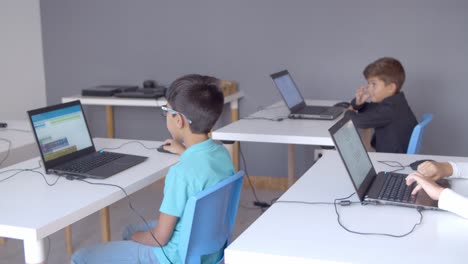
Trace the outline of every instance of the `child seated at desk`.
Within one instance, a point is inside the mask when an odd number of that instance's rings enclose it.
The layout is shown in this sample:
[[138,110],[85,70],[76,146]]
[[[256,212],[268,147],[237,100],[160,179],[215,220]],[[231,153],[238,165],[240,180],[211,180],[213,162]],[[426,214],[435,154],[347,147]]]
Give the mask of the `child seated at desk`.
[[[176,80],[171,84],[166,96],[168,102],[167,106],[160,107],[166,116],[166,124],[172,138],[164,142],[169,144],[164,149],[181,155],[179,162],[170,168],[165,180],[164,197],[159,212],[159,219],[150,223],[149,226],[128,226],[123,235],[123,241],[114,241],[92,247],[81,249],[72,256],[72,263],[93,263],[100,264],[123,263],[180,263],[178,248],[183,213],[187,202],[189,198],[207,188],[233,175],[235,171],[229,154],[223,146],[210,139],[208,135],[219,117],[223,109],[224,99],[222,92],[218,89],[218,80],[212,77],[197,75],[187,75]],[[213,263],[220,258],[223,252],[216,252],[208,256],[204,256],[203,262]],[[129,214],[134,212],[129,210]]]
[[435,181],[446,177],[455,178],[468,178],[468,163],[441,162],[427,161],[418,166],[417,170],[418,171],[407,176],[406,181],[407,185],[411,185],[412,183],[417,182],[417,185],[412,194],[416,194],[420,189],[424,189],[431,198],[439,201],[438,204],[439,208],[449,211],[468,219],[468,198],[464,197],[449,189],[439,186]]
[[[417,120],[408,104],[404,94],[401,90],[405,79],[405,72],[403,67],[399,61],[393,58],[385,57],[374,61],[366,67],[363,72],[368,84],[357,89],[355,94],[355,98],[351,101],[350,111],[345,112],[347,116],[351,116],[356,126],[361,129],[374,129],[374,133],[371,140],[370,144],[377,152],[400,153],[406,153],[410,137],[414,128],[417,124]],[[369,98],[371,102],[366,102]],[[368,146],[368,141],[364,143]]]

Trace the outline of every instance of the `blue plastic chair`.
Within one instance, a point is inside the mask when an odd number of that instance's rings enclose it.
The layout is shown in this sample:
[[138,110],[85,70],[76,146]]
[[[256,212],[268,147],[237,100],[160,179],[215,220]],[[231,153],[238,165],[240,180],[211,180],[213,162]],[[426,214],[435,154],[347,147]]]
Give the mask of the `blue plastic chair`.
[[[243,181],[245,174],[242,170],[238,173],[206,189],[189,199],[184,210],[179,247],[179,255],[182,263],[201,263],[201,256],[208,255],[223,250],[230,242],[234,227],[240,196]],[[224,253],[223,255],[218,263],[222,262],[224,258]]]
[[408,144],[407,154],[419,154],[422,143],[423,136],[425,127],[432,121],[433,117],[434,116],[430,113],[424,113],[422,117],[422,121],[417,125],[415,127],[410,138],[409,145]]

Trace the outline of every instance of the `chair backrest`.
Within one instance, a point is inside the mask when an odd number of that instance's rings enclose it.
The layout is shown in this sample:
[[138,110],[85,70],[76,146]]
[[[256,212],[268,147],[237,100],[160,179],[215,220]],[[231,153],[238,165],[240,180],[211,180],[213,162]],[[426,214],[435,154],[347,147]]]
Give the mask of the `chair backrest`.
[[417,125],[415,127],[410,138],[409,145],[408,144],[407,154],[419,154],[422,143],[423,136],[425,128],[432,120],[434,116],[430,113],[426,113],[424,114],[423,114],[421,122]]
[[200,263],[202,255],[208,255],[222,250],[229,244],[234,227],[239,202],[242,183],[245,173],[240,170],[238,173],[206,189],[189,199],[187,203],[183,214],[181,226],[181,235],[179,243],[179,255],[183,263]]

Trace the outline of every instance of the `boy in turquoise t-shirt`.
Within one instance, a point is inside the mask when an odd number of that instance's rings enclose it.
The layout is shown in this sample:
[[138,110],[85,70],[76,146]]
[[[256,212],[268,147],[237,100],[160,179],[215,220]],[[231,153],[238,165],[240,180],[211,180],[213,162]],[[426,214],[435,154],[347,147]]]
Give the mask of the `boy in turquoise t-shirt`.
[[[73,255],[71,263],[181,263],[178,252],[178,246],[181,226],[180,225],[186,203],[190,197],[234,174],[235,171],[228,152],[224,147],[209,139],[208,135],[222,112],[224,101],[223,95],[217,86],[218,80],[212,77],[197,75],[186,75],[173,82],[166,95],[168,102],[167,106],[161,107],[166,117],[167,126],[172,138],[165,141],[164,149],[180,155],[180,161],[170,168],[165,180],[164,197],[160,209],[159,219],[150,223],[149,226],[128,226],[123,236],[125,241],[115,241],[80,250]],[[218,256],[214,254],[202,262],[209,262],[212,258],[215,262]]]

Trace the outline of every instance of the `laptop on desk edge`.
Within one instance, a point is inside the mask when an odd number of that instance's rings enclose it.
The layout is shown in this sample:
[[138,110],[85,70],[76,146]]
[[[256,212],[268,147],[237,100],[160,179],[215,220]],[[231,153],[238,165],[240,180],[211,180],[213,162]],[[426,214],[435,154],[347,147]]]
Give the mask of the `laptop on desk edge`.
[[113,175],[145,161],[147,157],[112,152],[100,151],[96,151],[86,120],[80,101],[78,100],[70,102],[28,111],[28,115],[40,154],[47,174],[53,173],[62,176],[70,176],[78,178],[94,178],[103,179]]
[[[395,177],[401,177],[405,186],[400,186],[403,188],[407,187],[404,179],[408,174],[404,174],[385,172],[376,172],[365,148],[358,132],[353,122],[348,116],[339,121],[329,129],[331,135],[338,151],[352,182],[359,200],[364,203],[383,204],[395,205],[409,207],[439,210],[437,201],[431,199],[424,190],[421,190],[408,201],[403,201],[398,199],[386,199],[384,193],[389,184],[386,178],[394,174]],[[448,187],[448,180],[440,183]],[[409,191],[412,191],[415,185],[409,186]]]
[[270,75],[281,95],[283,99],[290,111],[289,118],[294,119],[308,119],[329,120],[333,120],[340,116],[344,109],[340,107],[326,106],[318,106],[306,105],[304,99],[292,78],[287,69]]

